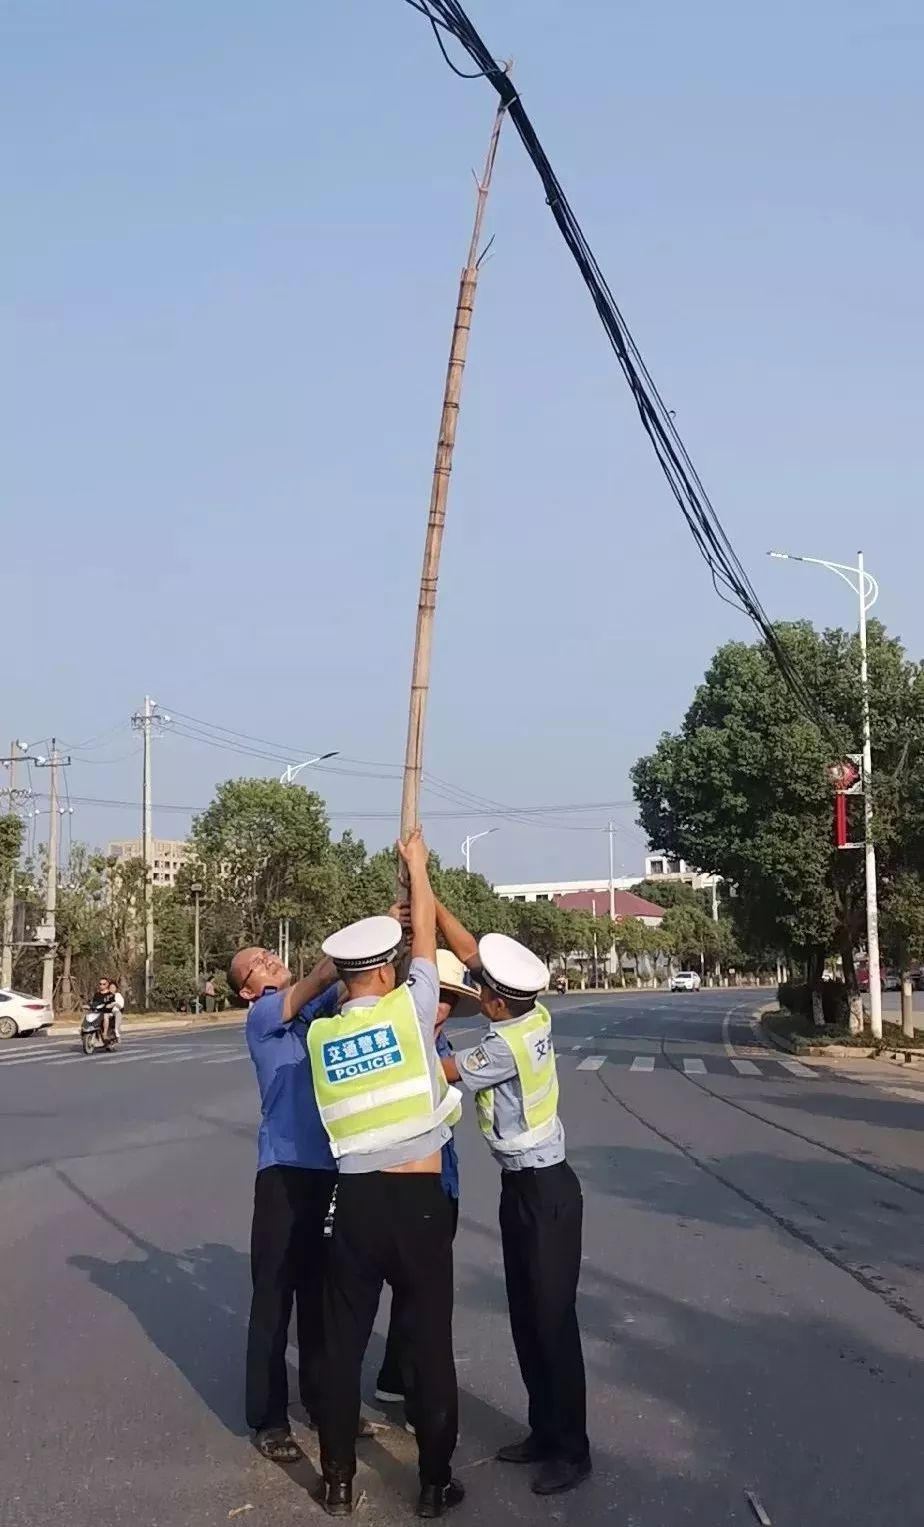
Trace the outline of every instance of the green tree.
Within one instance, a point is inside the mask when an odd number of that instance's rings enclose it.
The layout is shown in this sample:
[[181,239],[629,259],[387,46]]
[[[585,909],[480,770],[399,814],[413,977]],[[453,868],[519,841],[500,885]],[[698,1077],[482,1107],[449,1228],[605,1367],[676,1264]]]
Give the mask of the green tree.
[[[832,846],[833,794],[828,768],[840,757],[859,750],[861,734],[858,639],[842,631],[817,632],[807,623],[778,627],[778,637],[806,684],[828,713],[827,737],[798,708],[764,644],[730,643],[718,650],[677,734],[663,736],[653,754],[638,761],[632,773],[642,823],[653,845],[721,873],[747,905],[746,922],[753,945],[783,950],[805,960],[811,983],[818,985],[827,952],[840,954],[858,1020],[854,952],[865,936],[861,856]],[[907,779],[924,764],[924,672],[875,621],[869,628],[870,689],[876,789],[876,838],[885,878],[906,860]]]
[[0,892],[5,893],[10,873],[18,865],[24,827],[21,819],[17,814],[6,814],[0,818]]
[[895,965],[902,975],[902,1028],[906,1037],[914,1037],[913,1001],[910,974],[911,963],[924,958],[924,876],[915,870],[900,871],[883,889],[881,926],[883,951],[889,962]]
[[274,780],[246,778],[222,782],[207,810],[194,821],[191,836],[196,870],[200,871],[210,899],[233,910],[238,944],[275,944],[279,919],[289,917],[296,945],[315,948],[331,925],[338,889],[338,869],[332,853],[325,809],[318,795],[297,785],[283,785]]

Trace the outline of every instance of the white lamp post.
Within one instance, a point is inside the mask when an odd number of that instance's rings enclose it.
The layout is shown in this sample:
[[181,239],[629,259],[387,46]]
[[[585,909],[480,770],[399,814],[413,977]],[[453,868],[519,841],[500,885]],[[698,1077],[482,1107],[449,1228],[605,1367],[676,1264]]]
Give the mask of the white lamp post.
[[466,873],[470,873],[470,856],[472,844],[481,839],[499,830],[496,828],[492,828],[479,833],[467,835],[461,846]]

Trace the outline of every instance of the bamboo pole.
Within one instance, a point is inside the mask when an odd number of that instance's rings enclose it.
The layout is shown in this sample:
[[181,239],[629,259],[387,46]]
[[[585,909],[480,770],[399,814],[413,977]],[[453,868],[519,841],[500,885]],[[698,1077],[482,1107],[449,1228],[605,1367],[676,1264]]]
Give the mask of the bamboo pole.
[[[479,272],[478,248],[505,109],[502,103],[496,112],[482,177],[478,184],[474,221],[466,264],[461,275],[449,357],[432,482],[418,605],[401,807],[401,837],[405,840],[418,823],[423,751],[423,741],[440,558],[463,377]],[[406,890],[403,875],[399,874],[399,889]]]

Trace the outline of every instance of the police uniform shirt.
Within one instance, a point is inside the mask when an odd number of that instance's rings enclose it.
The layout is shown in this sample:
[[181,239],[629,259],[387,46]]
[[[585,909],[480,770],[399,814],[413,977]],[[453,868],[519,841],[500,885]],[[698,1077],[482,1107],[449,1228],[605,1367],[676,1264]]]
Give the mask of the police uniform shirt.
[[[425,1158],[440,1151],[451,1138],[451,1128],[443,1124],[412,1139],[379,1151],[347,1154],[339,1158],[338,1165],[341,1174],[371,1173]],[[407,982],[420,1026],[428,1062],[435,1087],[441,1084],[442,1068],[436,1052],[435,1031],[440,988],[437,967],[432,961],[418,958],[411,961]],[[365,1007],[373,1010],[378,999],[371,997],[363,997],[344,1002],[341,1012],[350,1013]]]
[[[511,1138],[524,1132],[528,1127],[523,1107],[521,1087],[512,1051],[502,1036],[505,1025],[502,1021],[489,1029],[477,1046],[455,1052],[460,1084],[475,1094],[489,1087],[494,1089],[494,1132],[499,1139]],[[504,1153],[495,1149],[490,1137],[485,1137],[494,1157],[506,1172],[554,1165],[565,1160],[565,1135],[560,1119],[556,1119],[556,1131],[539,1146],[530,1148],[516,1154]]]

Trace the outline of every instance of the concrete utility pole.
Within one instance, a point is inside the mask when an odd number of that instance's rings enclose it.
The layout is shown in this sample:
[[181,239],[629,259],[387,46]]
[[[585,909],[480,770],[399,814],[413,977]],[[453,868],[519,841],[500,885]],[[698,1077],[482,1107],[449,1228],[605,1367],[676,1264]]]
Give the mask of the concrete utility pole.
[[[13,952],[13,939],[15,908],[16,866],[15,862],[11,865],[7,884],[4,888],[4,894],[2,916],[2,952],[0,952],[0,988],[10,988],[12,984]],[[11,742],[9,765],[10,773],[8,807],[8,812],[13,813],[16,790],[16,769],[20,750],[16,739]]]
[[45,913],[43,927],[43,941],[47,947],[43,960],[42,999],[48,1005],[53,1005],[56,949],[56,919],[59,819],[58,794],[58,769],[70,765],[70,757],[63,757],[58,753],[56,739],[52,738],[50,758],[38,767],[48,767],[50,771],[49,812]]
[[149,697],[145,696],[142,721],[143,741],[142,828],[142,855],[144,864],[144,1008],[149,1009],[153,978],[154,923],[153,918],[153,854],[151,786],[151,726],[153,707]]
[[461,276],[447,372],[432,485],[419,594],[401,808],[401,837],[405,840],[419,823],[419,806],[426,704],[428,695],[433,626],[441,551],[464,368],[481,259],[478,248],[505,109],[501,104],[495,116],[485,166],[478,188],[474,221],[466,265]]
[[879,942],[876,857],[873,830],[872,763],[867,650],[867,614],[879,597],[879,583],[865,568],[864,555],[859,551],[857,564],[853,566],[817,558],[774,552],[768,554],[773,558],[823,566],[845,581],[859,600],[860,679],[862,714],[862,729],[863,787],[865,838],[864,849],[870,1017],[871,1032],[874,1038],[882,1038],[881,968]]
[[191,885],[190,890],[194,898],[194,955],[195,987],[194,1010],[198,1016],[200,1009],[200,899],[203,889],[202,882],[196,882]]
[[141,730],[143,739],[142,801],[142,854],[144,872],[144,1008],[149,1009],[153,980],[154,932],[153,897],[153,856],[151,770],[151,737],[153,725],[168,722],[171,718],[162,714],[149,696],[145,696],[143,710],[132,717],[132,726]]

